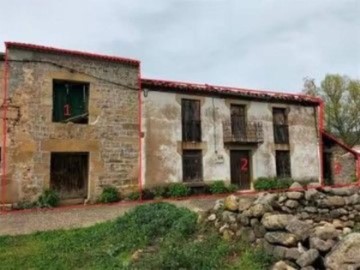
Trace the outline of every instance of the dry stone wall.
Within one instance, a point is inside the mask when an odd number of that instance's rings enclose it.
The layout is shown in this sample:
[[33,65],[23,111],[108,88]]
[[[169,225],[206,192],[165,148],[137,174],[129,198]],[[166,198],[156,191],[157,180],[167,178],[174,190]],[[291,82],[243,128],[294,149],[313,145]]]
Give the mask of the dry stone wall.
[[213,209],[207,214],[206,222],[213,224],[226,239],[242,238],[252,243],[263,246],[265,251],[279,259],[272,269],[356,269],[360,266],[360,233],[355,233],[360,219],[360,191],[358,186],[335,188],[325,188],[310,186],[303,188],[299,183],[295,183],[290,187],[291,191],[280,193],[262,193],[255,197],[248,197],[231,195],[224,199],[217,201]]

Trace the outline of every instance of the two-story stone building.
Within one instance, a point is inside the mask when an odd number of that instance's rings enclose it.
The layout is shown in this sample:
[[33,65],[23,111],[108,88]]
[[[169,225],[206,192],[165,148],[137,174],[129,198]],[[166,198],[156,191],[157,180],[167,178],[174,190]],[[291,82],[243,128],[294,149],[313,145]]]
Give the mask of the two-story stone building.
[[174,182],[182,182],[195,185],[214,180],[221,180],[238,185],[240,190],[251,190],[253,181],[260,177],[289,177],[302,181],[321,181],[323,170],[322,136],[320,128],[320,100],[307,96],[187,83],[144,79],[140,78],[140,62],[132,59],[100,55],[27,44],[7,42],[5,55],[0,55],[0,91],[2,102],[1,110],[2,122],[0,130],[2,165],[1,193],[3,202],[18,202],[24,200],[35,200],[45,188],[53,188],[59,192],[62,199],[77,202],[96,199],[105,185],[113,185],[123,193],[139,188]]
[[122,188],[131,187],[138,184],[139,134],[138,124],[139,118],[139,61],[116,57],[110,57],[17,43],[6,43],[7,51],[1,66],[7,75],[7,84],[1,84],[1,96],[6,95],[6,101],[2,108],[3,123],[0,130],[2,142],[2,170],[3,175],[2,189],[6,189],[6,201],[34,200],[46,188],[50,187],[57,190],[63,199],[95,199],[104,185],[112,185]]

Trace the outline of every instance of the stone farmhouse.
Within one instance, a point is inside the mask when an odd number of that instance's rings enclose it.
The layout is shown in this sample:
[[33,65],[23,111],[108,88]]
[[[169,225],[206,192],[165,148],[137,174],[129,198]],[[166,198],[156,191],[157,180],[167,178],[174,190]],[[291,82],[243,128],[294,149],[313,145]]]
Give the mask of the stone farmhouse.
[[254,179],[261,177],[276,177],[292,178],[299,181],[314,181],[322,184],[325,176],[327,184],[344,184],[358,179],[360,166],[359,155],[330,135],[322,131],[322,100],[307,96],[237,88],[148,79],[141,78],[140,61],[119,57],[107,56],[14,42],[6,42],[6,52],[0,56],[0,67],[1,123],[0,127],[1,149],[1,186],[2,202],[10,203],[36,199],[46,187],[58,191],[63,200],[73,203],[96,200],[105,185],[113,185],[124,193],[137,189],[175,182],[183,182],[192,186],[200,186],[208,181],[220,180],[238,185],[240,191],[252,190]]

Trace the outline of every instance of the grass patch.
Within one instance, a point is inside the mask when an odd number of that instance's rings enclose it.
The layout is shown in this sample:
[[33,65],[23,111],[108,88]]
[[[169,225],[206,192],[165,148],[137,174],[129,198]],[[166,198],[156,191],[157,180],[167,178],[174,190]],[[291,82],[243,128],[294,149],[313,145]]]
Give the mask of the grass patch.
[[0,237],[0,253],[1,269],[241,269],[235,267],[240,266],[244,269],[261,269],[250,267],[254,256],[254,266],[262,265],[256,253],[244,253],[245,260],[229,263],[229,256],[243,249],[237,241],[233,243],[224,241],[216,232],[197,224],[197,215],[186,208],[179,208],[169,203],[153,203],[139,206],[114,221],[96,225],[88,228],[37,233],[29,235],[11,236]]

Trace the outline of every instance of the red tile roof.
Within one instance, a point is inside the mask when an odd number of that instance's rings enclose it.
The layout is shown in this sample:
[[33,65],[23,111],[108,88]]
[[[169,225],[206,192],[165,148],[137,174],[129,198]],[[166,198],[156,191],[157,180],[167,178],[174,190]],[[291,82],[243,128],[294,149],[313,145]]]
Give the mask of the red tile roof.
[[106,61],[124,63],[132,65],[139,66],[140,62],[140,61],[132,59],[125,58],[114,56],[102,55],[98,54],[79,51],[73,50],[62,49],[46,46],[30,44],[25,43],[13,42],[5,42],[6,47],[9,48],[13,48],[24,49],[34,51],[46,52],[56,54],[75,56],[79,56],[81,57],[94,59]]
[[332,141],[350,153],[352,153],[355,157],[359,157],[360,159],[360,152],[359,152],[354,149],[353,149],[345,144],[344,143],[334,136],[326,132],[322,131],[322,135],[326,138]]
[[162,90],[166,89],[173,90],[178,90],[182,92],[191,92],[224,94],[241,96],[260,99],[267,100],[277,100],[308,103],[314,104],[318,105],[322,101],[318,98],[306,95],[298,94],[294,94],[278,92],[262,90],[258,90],[241,88],[221,86],[194,83],[171,81],[150,79],[146,79],[142,78],[141,82],[143,87],[148,87],[157,88],[157,90]]

